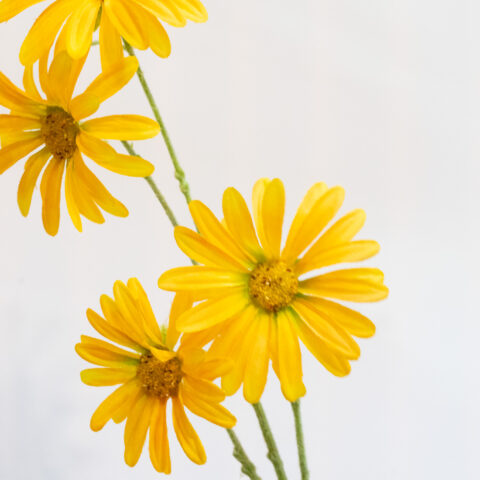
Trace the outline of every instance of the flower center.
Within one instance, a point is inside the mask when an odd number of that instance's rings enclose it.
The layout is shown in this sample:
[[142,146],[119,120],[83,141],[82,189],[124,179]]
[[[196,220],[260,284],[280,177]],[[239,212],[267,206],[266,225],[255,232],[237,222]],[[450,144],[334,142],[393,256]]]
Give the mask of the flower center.
[[274,261],[261,264],[256,267],[250,275],[249,286],[249,294],[255,304],[270,312],[276,312],[289,305],[296,294],[298,289],[298,280],[292,268],[288,267],[287,264],[281,261]]
[[41,132],[46,146],[57,160],[66,160],[72,157],[77,148],[76,143],[76,139],[79,129],[74,119],[70,114],[59,107],[48,107],[47,114],[42,121]]
[[141,356],[137,371],[137,376],[142,383],[142,386],[147,394],[159,397],[165,399],[178,395],[178,390],[183,374],[181,368],[181,362],[179,358],[175,357],[165,362],[163,362],[154,357],[150,352]]

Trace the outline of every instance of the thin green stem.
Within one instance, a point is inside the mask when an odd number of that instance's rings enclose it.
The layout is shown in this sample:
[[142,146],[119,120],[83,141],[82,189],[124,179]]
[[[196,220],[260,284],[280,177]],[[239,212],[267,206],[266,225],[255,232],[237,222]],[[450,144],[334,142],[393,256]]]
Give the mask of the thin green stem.
[[264,439],[268,449],[267,457],[272,463],[276,473],[278,480],[288,480],[284,468],[283,463],[270,427],[264,410],[260,402],[252,405],[258,420]]
[[255,465],[252,463],[247,455],[233,429],[226,429],[227,432],[234,446],[233,455],[238,461],[241,465],[241,472],[248,476],[252,480],[262,480],[257,474]]
[[[184,196],[188,204],[191,200],[189,183],[186,180],[186,176],[184,171],[181,167],[174,149],[166,127],[154,98],[151,90],[146,80],[142,69],[139,67],[137,71],[137,75],[156,120],[160,126],[162,135],[175,170],[175,178],[178,180],[180,189]],[[136,56],[134,51],[130,44],[124,40],[124,47],[130,56]]]
[[[157,199],[163,208],[173,227],[177,226],[178,223],[174,214],[168,203],[151,176],[145,177],[145,179],[154,193]],[[126,141],[122,141],[123,145],[129,154],[135,156],[139,156],[135,151],[131,144]]]
[[309,480],[309,472],[307,464],[306,453],[304,441],[303,427],[302,424],[300,408],[300,400],[291,403],[292,408],[295,422],[295,427],[299,462],[302,480]]

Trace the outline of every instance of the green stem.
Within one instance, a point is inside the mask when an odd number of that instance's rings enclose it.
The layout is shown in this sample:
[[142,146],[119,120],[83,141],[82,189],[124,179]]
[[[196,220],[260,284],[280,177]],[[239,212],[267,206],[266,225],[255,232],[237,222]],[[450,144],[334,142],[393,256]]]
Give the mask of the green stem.
[[[179,183],[180,189],[184,196],[188,204],[191,200],[189,183],[186,180],[185,172],[181,167],[174,149],[166,127],[160,114],[159,108],[156,103],[151,90],[146,80],[142,69],[139,67],[137,71],[137,75],[156,120],[160,126],[162,135],[175,170],[175,177]],[[125,49],[130,56],[136,56],[134,51],[130,44],[123,39]]]
[[303,430],[300,408],[300,400],[291,403],[292,408],[295,422],[295,427],[299,462],[302,480],[309,480],[309,473],[307,464]]
[[278,480],[287,480],[287,478],[281,458],[264,410],[260,402],[252,405],[255,411],[263,436],[268,449],[267,457],[272,463],[274,467]]
[[241,472],[248,476],[252,480],[262,480],[257,474],[255,465],[252,463],[247,455],[233,429],[226,429],[227,432],[234,446],[233,455],[238,461],[242,465]]
[[[178,223],[174,214],[168,203],[151,176],[145,177],[145,179],[154,193],[159,202],[163,208],[173,227],[177,226]],[[126,141],[122,141],[123,145],[129,154],[135,156],[139,156],[135,151],[133,147]]]

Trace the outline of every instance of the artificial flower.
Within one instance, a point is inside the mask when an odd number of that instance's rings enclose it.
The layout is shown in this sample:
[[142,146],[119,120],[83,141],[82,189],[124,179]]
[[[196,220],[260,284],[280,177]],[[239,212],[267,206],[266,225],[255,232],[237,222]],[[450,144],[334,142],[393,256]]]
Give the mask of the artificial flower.
[[[199,0],[56,0],[39,16],[24,40],[20,53],[20,60],[25,65],[30,65],[42,57],[52,46],[60,30],[66,38],[66,47],[69,55],[76,59],[81,58],[86,54],[92,42],[93,32],[98,24],[100,29],[99,37],[102,65],[104,69],[118,62],[123,56],[122,37],[134,47],[142,50],[150,48],[159,56],[164,58],[169,56],[171,49],[169,38],[159,19],[175,27],[185,27],[187,19],[196,22],[205,22],[208,17],[206,10]],[[6,21],[33,5],[44,0],[3,0],[0,4],[0,22]]]
[[88,320],[95,330],[109,340],[125,348],[120,348],[108,342],[84,335],[75,350],[83,359],[101,367],[83,370],[80,375],[83,382],[91,386],[104,386],[121,385],[102,402],[92,416],[90,426],[93,431],[100,431],[110,419],[119,424],[126,419],[124,436],[125,444],[125,462],[133,467],[139,459],[149,430],[149,450],[151,462],[157,471],[170,474],[171,467],[166,419],[166,407],[169,399],[172,403],[173,425],[178,440],[186,455],[197,464],[205,464],[206,456],[203,445],[185,413],[185,407],[193,413],[217,425],[231,429],[236,421],[235,417],[220,404],[225,398],[224,392],[212,381],[231,367],[226,359],[206,359],[204,350],[179,347],[175,352],[178,334],[174,327],[175,320],[189,305],[181,295],[175,297],[170,314],[171,324],[166,331],[159,328],[146,294],[138,280],[132,277],[126,284],[117,280],[114,285],[114,298],[102,294],[100,301],[104,318],[91,310],[87,311]]
[[104,168],[123,175],[145,177],[150,175],[154,168],[152,164],[142,158],[117,153],[104,139],[127,140],[137,140],[150,138],[158,134],[160,129],[156,122],[146,117],[135,115],[116,115],[84,120],[97,111],[101,103],[116,93],[132,78],[138,67],[138,61],[133,57],[122,59],[98,76],[82,94],[73,97],[74,89],[85,59],[74,60],[64,51],[59,51],[48,69],[46,56],[39,63],[40,84],[46,98],[42,97],[35,83],[32,67],[26,67],[23,80],[25,92],[21,90],[0,72],[0,104],[10,110],[10,114],[0,114],[0,135],[2,147],[0,151],[0,175],[21,159],[29,155],[18,189],[18,204],[23,215],[28,215],[35,185],[43,169],[40,187],[43,204],[42,216],[45,229],[52,236],[58,232],[60,217],[60,202],[62,181],[65,170],[65,193],[67,208],[74,225],[78,230],[82,230],[81,215],[96,223],[104,223],[104,218],[98,206],[112,215],[123,217],[129,215],[125,206],[112,196],[84,162],[82,153]]
[[334,375],[343,376],[350,372],[350,361],[359,358],[360,348],[351,336],[370,337],[376,329],[371,321],[359,313],[330,299],[360,302],[371,302],[384,299],[388,293],[382,272],[375,268],[351,268],[304,277],[315,270],[346,262],[353,262],[370,258],[379,251],[378,243],[371,240],[352,240],[365,222],[364,210],[355,210],[341,218],[322,234],[341,206],[344,198],[344,190],[340,186],[329,188],[323,183],[317,183],[309,190],[298,209],[287,236],[285,246],[281,249],[285,196],[283,183],[278,179],[260,179],[253,188],[253,214],[256,230],[245,200],[235,188],[228,188],[223,195],[223,221],[219,221],[203,203],[194,200],[190,204],[190,210],[199,233],[179,225],[174,231],[178,246],[199,265],[171,269],[160,277],[159,286],[165,290],[189,293],[196,305],[177,318],[177,328],[184,332],[198,332],[199,342],[205,344],[213,340],[209,354],[231,356],[236,368],[222,377],[222,387],[227,394],[233,394],[243,384],[244,398],[253,404],[259,401],[265,386],[270,360],[279,379],[284,397],[293,402],[306,393],[303,379],[299,338],[315,357]]

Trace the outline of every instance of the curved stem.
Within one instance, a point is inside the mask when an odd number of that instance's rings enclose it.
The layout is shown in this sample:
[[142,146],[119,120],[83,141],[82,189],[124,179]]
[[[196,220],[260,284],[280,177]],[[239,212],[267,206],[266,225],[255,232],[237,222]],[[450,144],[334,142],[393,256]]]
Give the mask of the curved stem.
[[[163,208],[173,227],[177,226],[178,223],[174,214],[168,203],[151,176],[147,177],[144,177],[147,182],[154,193],[157,199]],[[121,142],[129,154],[135,156],[139,156],[135,151],[133,147],[126,141]]]
[[274,467],[278,480],[288,480],[284,469],[283,462],[281,458],[264,410],[260,402],[252,405],[254,409],[266,444],[268,449],[267,457],[272,463]]
[[298,454],[301,476],[302,480],[309,480],[309,473],[307,464],[303,430],[300,408],[300,399],[295,402],[291,402],[295,423],[296,438],[297,442]]
[[[159,108],[156,103],[151,90],[145,78],[143,71],[139,66],[137,73],[138,78],[143,89],[156,120],[160,126],[162,135],[175,170],[175,177],[179,183],[180,189],[184,196],[188,204],[191,200],[189,183],[186,180],[185,172],[181,167],[174,149],[166,127],[160,114]],[[130,44],[127,41],[123,40],[125,49],[130,56],[136,56],[134,51]]]
[[234,446],[233,455],[238,461],[242,465],[241,471],[252,480],[262,480],[257,474],[255,465],[252,463],[247,455],[233,429],[226,429],[227,432]]

